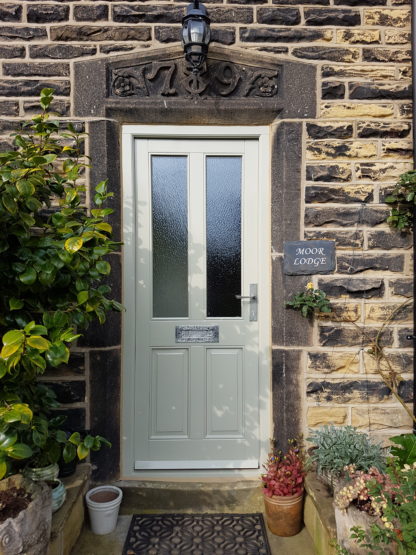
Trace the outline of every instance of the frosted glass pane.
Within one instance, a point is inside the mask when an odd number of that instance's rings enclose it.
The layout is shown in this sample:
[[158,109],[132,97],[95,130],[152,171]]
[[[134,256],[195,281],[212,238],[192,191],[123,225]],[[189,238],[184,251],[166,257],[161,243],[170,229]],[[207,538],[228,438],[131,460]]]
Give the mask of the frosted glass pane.
[[207,245],[207,317],[231,317],[241,316],[241,301],[235,299],[235,295],[241,294],[241,195],[242,161],[240,156],[209,156],[206,160],[206,203],[207,219],[206,223]]
[[152,209],[153,264],[153,317],[188,317],[188,226],[187,177],[187,156],[161,156],[153,155],[151,159]]

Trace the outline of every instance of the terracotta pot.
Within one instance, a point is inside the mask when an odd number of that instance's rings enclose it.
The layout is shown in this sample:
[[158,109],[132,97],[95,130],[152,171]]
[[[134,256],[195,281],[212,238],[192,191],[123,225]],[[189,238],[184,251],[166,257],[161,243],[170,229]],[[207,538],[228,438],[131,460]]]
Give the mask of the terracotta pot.
[[283,537],[287,537],[295,535],[300,532],[302,527],[303,505],[303,490],[300,494],[291,496],[276,496],[268,497],[264,494],[264,499],[266,515],[266,519],[268,527],[273,534]]

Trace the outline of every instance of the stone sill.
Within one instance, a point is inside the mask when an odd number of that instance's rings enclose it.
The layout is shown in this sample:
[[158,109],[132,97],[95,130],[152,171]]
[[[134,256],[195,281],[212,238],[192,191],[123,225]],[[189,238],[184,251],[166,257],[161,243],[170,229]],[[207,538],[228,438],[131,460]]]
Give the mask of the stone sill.
[[336,542],[336,531],[335,514],[333,504],[333,498],[326,487],[317,477],[315,473],[311,472],[307,475],[305,482],[305,487],[307,494],[305,498],[304,515],[304,523],[313,541],[316,555],[336,555],[336,550],[333,544]]
[[69,555],[77,540],[81,532],[83,526],[85,513],[84,504],[84,496],[90,485],[91,465],[86,463],[78,464],[75,474],[66,478],[62,479],[67,491],[67,495],[64,505],[53,515],[51,535],[47,555]]

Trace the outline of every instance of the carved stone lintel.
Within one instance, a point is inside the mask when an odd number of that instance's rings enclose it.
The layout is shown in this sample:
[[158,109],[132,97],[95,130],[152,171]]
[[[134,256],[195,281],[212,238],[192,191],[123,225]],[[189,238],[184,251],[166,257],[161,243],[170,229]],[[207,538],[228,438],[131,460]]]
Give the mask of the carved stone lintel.
[[111,69],[109,95],[119,97],[166,97],[171,96],[188,98],[201,97],[230,97],[243,98],[247,97],[268,98],[277,97],[279,90],[279,66],[275,70],[263,68],[245,66],[228,61],[209,61],[196,75],[183,59],[156,62],[148,62],[121,68]]

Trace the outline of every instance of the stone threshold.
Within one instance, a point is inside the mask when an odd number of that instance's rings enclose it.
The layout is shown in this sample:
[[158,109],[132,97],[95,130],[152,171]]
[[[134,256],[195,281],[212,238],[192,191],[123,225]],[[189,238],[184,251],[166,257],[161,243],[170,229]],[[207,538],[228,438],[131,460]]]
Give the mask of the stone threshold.
[[315,553],[318,555],[336,555],[335,545],[337,536],[336,529],[335,514],[333,504],[333,497],[329,492],[327,488],[317,477],[315,473],[310,472],[307,476],[305,482],[306,495],[304,509],[304,520],[305,526],[314,543]]
[[51,535],[47,553],[47,555],[69,555],[78,539],[83,526],[85,517],[84,496],[90,486],[91,466],[89,463],[78,464],[74,475],[62,479],[66,488],[67,494],[65,502],[59,510],[53,514]]

